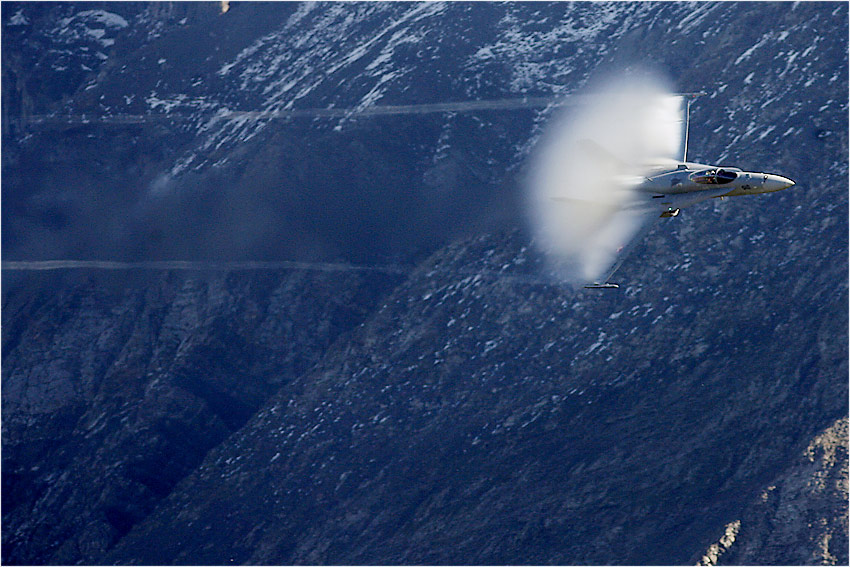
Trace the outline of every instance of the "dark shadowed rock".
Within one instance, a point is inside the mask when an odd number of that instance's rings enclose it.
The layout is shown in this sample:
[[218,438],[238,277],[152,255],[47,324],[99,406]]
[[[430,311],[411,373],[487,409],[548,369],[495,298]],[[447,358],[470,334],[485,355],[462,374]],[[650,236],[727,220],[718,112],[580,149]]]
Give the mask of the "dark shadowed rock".
[[55,294],[55,279],[10,291],[3,304],[3,465],[4,521],[16,526],[14,533],[4,531],[4,559],[14,563],[93,563],[176,486],[177,482],[201,463],[207,451],[239,429],[277,388],[313,365],[334,340],[360,323],[392,279],[387,276],[291,273],[182,277],[173,275],[122,288],[104,288],[102,277],[86,283],[61,285]]

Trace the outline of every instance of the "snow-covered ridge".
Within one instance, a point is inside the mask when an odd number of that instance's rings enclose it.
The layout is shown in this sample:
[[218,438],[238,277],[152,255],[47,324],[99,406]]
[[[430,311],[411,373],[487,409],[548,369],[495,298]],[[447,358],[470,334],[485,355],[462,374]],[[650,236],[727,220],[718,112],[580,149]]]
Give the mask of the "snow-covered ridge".
[[29,25],[29,21],[23,13],[23,9],[18,9],[7,24],[9,26],[16,26]]
[[[619,37],[661,19],[664,25],[691,12],[677,5],[665,19],[658,14],[666,9],[652,4],[608,3],[588,5],[567,3],[554,6],[508,6],[506,9],[437,3],[358,3],[302,4],[280,27],[251,43],[215,72],[243,100],[251,100],[253,118],[231,112],[245,109],[211,103],[209,117],[194,127],[201,136],[196,150],[182,157],[171,171],[172,175],[208,166],[207,153],[251,140],[270,123],[265,117],[290,109],[327,107],[364,108],[379,104],[439,102],[524,95],[557,94],[575,91],[587,78],[582,70],[605,57]],[[530,146],[524,145],[514,159],[521,162]]]
[[[477,88],[486,82],[475,77],[508,73],[512,78],[498,89],[501,95],[563,92],[571,69],[606,52],[604,41],[594,48],[566,50],[564,44],[594,44],[597,36],[615,34],[639,25],[642,11],[628,4],[606,4],[598,8],[568,5],[555,18],[541,14],[530,20],[524,9],[511,9],[491,28],[481,18],[489,8],[474,10],[464,4],[420,3],[411,4],[377,3],[331,4],[323,5],[304,4],[276,30],[260,38],[218,68],[216,75],[255,104],[253,120],[240,114],[227,118],[234,109],[227,105],[211,106],[209,119],[195,126],[202,137],[196,151],[181,158],[172,170],[172,175],[207,166],[206,153],[254,138],[269,122],[262,117],[291,109],[309,107],[342,107],[365,108],[381,103],[389,92],[406,102],[433,102],[420,86],[424,79],[438,90],[446,90],[456,100],[481,98]],[[466,45],[456,46],[451,31],[470,29]],[[163,95],[147,98],[159,108],[176,109],[177,105],[162,106]],[[443,76],[434,69],[458,68],[457,76]],[[554,78],[563,84],[546,84]]]
[[127,27],[128,23],[125,19],[117,14],[103,10],[86,10],[77,13],[70,17],[62,18],[53,32],[57,36],[62,37],[67,41],[76,41],[84,39],[94,40],[102,47],[111,47],[115,41],[111,36],[116,31]]
[[[221,66],[216,74],[240,92],[257,101],[253,118],[240,114],[229,117],[233,109],[226,105],[211,106],[212,116],[196,126],[202,139],[197,151],[178,160],[170,174],[177,175],[188,169],[203,168],[207,162],[200,156],[233,143],[245,143],[269,125],[265,116],[306,105],[369,107],[381,100],[387,91],[404,91],[410,85],[401,80],[416,67],[411,63],[398,63],[395,56],[402,51],[416,50],[430,28],[427,22],[445,12],[446,5],[439,3],[422,3],[398,5],[393,3],[330,3],[318,10],[313,4],[304,4],[276,30],[260,38],[244,49],[232,60]],[[155,98],[156,103],[161,104],[161,98]]]
[[[184,81],[188,70],[167,59],[176,74],[162,73],[146,93],[108,101],[102,106],[112,113],[182,115],[178,127],[196,137],[192,148],[176,160],[170,172],[173,176],[227,162],[230,150],[249,142],[288,111],[311,108],[364,109],[377,105],[402,105],[558,95],[578,91],[590,78],[589,69],[603,69],[628,60],[629,45],[644,46],[647,30],[659,29],[670,47],[694,57],[719,34],[729,34],[726,24],[740,9],[734,5],[719,3],[523,3],[506,5],[432,2],[412,3],[301,3],[286,14],[277,25],[204,73]],[[806,99],[806,92],[846,79],[846,67],[825,69],[818,62],[835,47],[823,32],[801,45],[800,37],[812,38],[809,26],[821,27],[829,16],[825,12],[784,26],[780,17],[751,38],[732,37],[723,72],[704,77],[695,70],[681,71],[681,90],[703,90],[724,100],[724,114],[702,115],[697,133],[710,132],[730,141],[731,148],[744,143],[775,144],[775,132],[800,131],[795,109],[781,116],[771,135],[753,125],[752,109],[770,112],[789,98]],[[62,19],[56,33],[65,38],[80,37],[97,46],[92,55],[102,61],[115,34],[129,25],[123,17],[103,10],[86,10]],[[539,132],[529,132],[527,141],[516,141],[512,167],[524,160]],[[444,155],[455,135],[446,130],[435,155]],[[132,28],[154,26],[139,16],[132,19]],[[539,113],[538,124],[542,125],[552,109]],[[11,19],[24,26],[24,14]],[[343,128],[351,122],[343,118],[336,126]]]

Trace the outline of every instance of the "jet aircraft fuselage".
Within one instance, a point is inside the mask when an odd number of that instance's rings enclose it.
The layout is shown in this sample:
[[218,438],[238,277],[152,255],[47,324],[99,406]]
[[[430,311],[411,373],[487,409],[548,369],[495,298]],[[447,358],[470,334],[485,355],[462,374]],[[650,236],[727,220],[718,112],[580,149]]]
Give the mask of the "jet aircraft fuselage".
[[713,198],[738,196],[773,192],[782,190],[796,185],[794,181],[780,175],[756,172],[747,172],[735,167],[716,166],[689,162],[685,163],[674,163],[655,165],[636,186],[637,192],[649,195],[653,203],[657,203],[661,216],[666,217],[676,216],[680,209]]

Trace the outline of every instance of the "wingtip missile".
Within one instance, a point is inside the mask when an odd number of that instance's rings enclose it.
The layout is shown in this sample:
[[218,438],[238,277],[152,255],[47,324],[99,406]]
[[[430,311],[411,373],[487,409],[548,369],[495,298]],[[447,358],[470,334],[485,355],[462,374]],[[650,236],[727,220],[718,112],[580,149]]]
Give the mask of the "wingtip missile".
[[589,284],[584,286],[585,289],[618,289],[619,285],[615,283],[595,283],[593,284]]

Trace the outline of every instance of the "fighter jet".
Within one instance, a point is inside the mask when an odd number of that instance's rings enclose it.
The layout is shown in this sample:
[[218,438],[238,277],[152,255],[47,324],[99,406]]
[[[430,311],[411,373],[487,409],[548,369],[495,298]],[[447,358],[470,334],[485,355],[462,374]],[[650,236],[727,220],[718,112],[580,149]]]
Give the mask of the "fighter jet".
[[[681,160],[658,160],[641,168],[641,176],[631,175],[629,170],[634,168],[618,161],[617,157],[610,154],[590,139],[580,140],[581,150],[598,162],[607,162],[608,166],[630,197],[619,205],[617,215],[627,223],[640,216],[655,216],[670,218],[678,216],[681,209],[712,199],[775,192],[795,186],[794,180],[776,174],[744,171],[740,168],[687,162],[687,145],[691,102],[705,93],[686,94],[687,105],[684,140],[684,152]],[[639,221],[643,229],[632,235],[630,241],[622,243],[617,256],[618,260],[603,282],[584,285],[589,289],[614,289],[620,286],[609,281],[627,255],[628,250],[651,225],[645,221]],[[553,201],[575,201],[568,198],[553,197]]]

